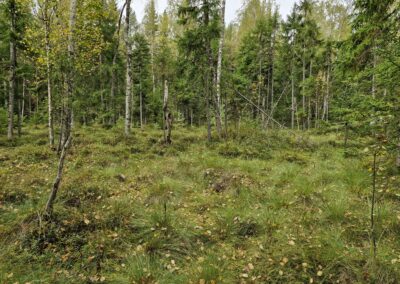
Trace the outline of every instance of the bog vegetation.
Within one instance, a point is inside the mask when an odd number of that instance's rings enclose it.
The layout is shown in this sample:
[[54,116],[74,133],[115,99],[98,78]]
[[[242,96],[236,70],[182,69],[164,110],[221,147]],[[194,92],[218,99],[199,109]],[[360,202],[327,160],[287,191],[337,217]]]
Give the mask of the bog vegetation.
[[234,22],[225,21],[225,11],[231,0],[170,0],[165,11],[158,14],[155,0],[147,0],[144,19],[138,23],[134,10],[137,0],[0,0],[0,234],[0,283],[369,283],[400,283],[400,212],[399,208],[400,164],[400,3],[396,0],[298,0],[287,17],[280,14],[277,0],[245,0]]

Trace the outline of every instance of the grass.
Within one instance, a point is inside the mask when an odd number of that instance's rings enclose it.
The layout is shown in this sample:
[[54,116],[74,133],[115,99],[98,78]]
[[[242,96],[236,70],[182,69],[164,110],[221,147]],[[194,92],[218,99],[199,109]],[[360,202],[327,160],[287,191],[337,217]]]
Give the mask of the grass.
[[399,178],[394,174],[379,192],[377,216],[378,252],[375,262],[371,258],[369,225],[370,187],[370,157],[361,154],[363,141],[354,141],[352,154],[342,148],[341,139],[336,133],[319,134],[315,132],[300,133],[296,137],[285,131],[275,130],[265,133],[252,128],[245,128],[232,140],[207,142],[204,129],[179,127],[173,131],[173,144],[169,146],[162,145],[160,130],[150,127],[142,131],[136,129],[131,137],[125,139],[121,126],[106,130],[100,127],[82,127],[75,130],[74,144],[67,159],[64,177],[51,221],[40,218],[56,172],[57,156],[46,144],[47,135],[45,126],[26,128],[22,137],[12,143],[0,138],[0,283],[245,283],[400,283],[399,199],[396,194]]

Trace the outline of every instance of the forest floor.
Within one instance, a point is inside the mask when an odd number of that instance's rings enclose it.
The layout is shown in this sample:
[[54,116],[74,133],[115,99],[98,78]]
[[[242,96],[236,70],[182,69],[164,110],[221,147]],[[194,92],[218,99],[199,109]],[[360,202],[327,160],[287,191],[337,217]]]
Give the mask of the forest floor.
[[370,235],[371,157],[363,152],[365,146],[359,141],[351,141],[345,152],[341,133],[333,132],[321,134],[311,132],[294,134],[277,130],[264,133],[249,127],[233,140],[207,143],[204,129],[179,127],[173,131],[173,144],[167,147],[161,143],[162,134],[159,129],[136,130],[130,139],[123,138],[121,126],[107,130],[100,127],[83,127],[76,129],[73,145],[68,156],[63,180],[51,222],[40,217],[56,174],[57,156],[47,145],[47,132],[45,126],[26,129],[22,137],[12,143],[0,138],[0,283],[9,283],[201,283],[400,283],[400,197],[393,193],[399,181],[394,177],[384,188],[385,194],[379,196],[376,215],[377,255],[373,262]]

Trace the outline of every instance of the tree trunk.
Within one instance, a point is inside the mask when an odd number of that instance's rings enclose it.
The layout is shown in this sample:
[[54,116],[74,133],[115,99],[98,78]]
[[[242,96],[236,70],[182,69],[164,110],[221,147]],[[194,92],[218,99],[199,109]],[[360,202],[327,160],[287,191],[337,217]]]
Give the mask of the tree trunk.
[[142,84],[142,77],[141,70],[140,68],[139,77],[140,75],[139,82],[139,96],[140,112],[140,126],[142,130],[144,125],[143,116],[143,101]]
[[51,216],[53,209],[53,205],[55,201],[58,191],[62,178],[63,174],[63,170],[68,148],[70,144],[72,138],[73,137],[69,136],[62,148],[62,149],[58,165],[58,169],[56,178],[53,184],[53,186],[48,200],[46,204],[45,211],[46,215]]
[[328,121],[328,112],[329,106],[330,88],[330,67],[328,66],[326,77],[326,85],[327,83],[326,89],[326,93],[324,97],[323,108],[322,120]]
[[22,128],[22,102],[21,98],[18,98],[17,103],[18,108],[17,112],[18,110],[17,116],[18,114],[17,119],[17,132],[19,137],[21,136]]
[[294,72],[293,63],[292,63],[291,85],[291,128],[294,129],[295,123],[295,87],[294,76]]
[[372,83],[371,89],[371,93],[373,98],[375,99],[376,95],[376,66],[377,62],[376,49],[376,45],[375,42],[372,48],[372,57],[373,63],[372,78],[371,85]]
[[130,108],[131,100],[132,81],[131,58],[131,48],[129,36],[130,36],[130,15],[131,7],[130,9],[131,0],[126,0],[126,6],[125,29],[126,52],[126,79],[125,102],[125,135],[128,136],[131,130],[131,123],[130,119],[131,113],[131,106]]
[[[307,128],[310,129],[311,127],[312,110],[311,103],[311,96],[309,95],[307,99],[308,99],[308,103],[307,120]],[[313,61],[311,59],[310,63],[309,76],[310,79],[312,77],[312,73]]]
[[116,81],[116,62],[118,50],[118,48],[115,49],[117,49],[114,54],[113,57],[111,72],[111,82],[110,97],[111,103],[110,101],[111,114],[110,121],[112,125],[115,125],[116,121],[115,99]]
[[318,128],[319,112],[319,101],[318,88],[316,88],[315,97],[315,128]]
[[[302,89],[301,87],[302,95],[302,106],[303,110],[302,119],[302,126],[304,130],[305,128],[305,124],[306,106],[305,88],[304,82],[305,84],[306,74],[306,64],[305,55],[303,54],[303,60],[302,58],[303,63],[302,70]],[[304,46],[304,51],[303,53],[305,53],[305,48]]]
[[8,129],[7,136],[9,140],[13,139],[14,117],[14,100],[16,96],[16,74],[17,56],[16,51],[17,53],[16,46],[16,4],[15,0],[9,0],[10,13],[11,19],[11,24],[10,29],[11,27],[10,44],[10,65],[9,90],[8,113]]
[[166,79],[164,82],[164,96],[163,103],[164,123],[164,142],[167,144],[171,144],[171,140],[172,122],[173,118],[172,115],[169,110],[168,105],[169,93],[168,86],[168,82]]
[[226,0],[221,0],[221,30],[219,42],[218,53],[217,69],[216,86],[216,124],[219,137],[220,136],[221,136],[222,131],[221,106],[221,84],[222,68],[223,50],[224,46],[225,18],[225,6]]
[[[205,43],[206,57],[207,55],[208,61],[208,66],[204,66],[204,81],[206,105],[207,123],[207,138],[210,143],[212,137],[211,132],[211,121],[210,104],[210,100],[212,96],[212,94],[210,94],[210,86],[211,81],[210,77],[212,73],[211,72],[212,62],[211,47],[211,43],[209,39],[207,39]],[[203,17],[203,23],[206,28],[208,28],[209,24],[209,4],[207,0],[203,0],[203,7],[206,7]]]
[[54,183],[48,200],[46,206],[45,211],[46,215],[51,216],[53,207],[62,178],[65,159],[72,139],[71,129],[72,119],[72,109],[71,109],[74,90],[74,78],[73,80],[74,72],[74,54],[75,50],[74,45],[74,32],[76,17],[76,12],[77,0],[71,0],[70,5],[69,33],[68,40],[68,68],[66,76],[67,86],[67,91],[65,95],[64,102],[64,110],[63,135],[63,139],[59,139],[62,141],[61,153],[59,161],[57,175]]
[[155,96],[156,90],[155,70],[154,63],[154,51],[155,47],[154,46],[154,42],[155,40],[153,35],[152,35],[151,52],[151,63],[152,81],[152,88],[153,96]]
[[[46,54],[46,58],[47,84],[48,106],[48,123],[49,139],[49,143],[52,148],[54,144],[54,129],[53,116],[52,95],[51,75],[50,54],[50,23],[48,18],[46,19],[45,20],[45,36]],[[48,8],[46,5],[46,9]]]

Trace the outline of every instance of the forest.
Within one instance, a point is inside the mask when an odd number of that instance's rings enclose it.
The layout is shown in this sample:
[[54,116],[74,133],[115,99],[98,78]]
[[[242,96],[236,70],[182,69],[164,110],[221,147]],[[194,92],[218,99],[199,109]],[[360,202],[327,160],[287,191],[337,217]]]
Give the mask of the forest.
[[[210,284],[225,283],[400,283],[400,0],[299,0],[295,1],[257,0],[0,0],[0,283],[64,283]],[[240,1],[233,20],[228,11]],[[143,17],[135,12],[139,4],[145,6]],[[167,9],[159,10],[160,3],[164,3]]]

